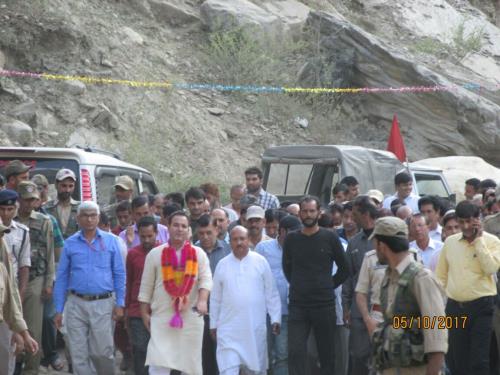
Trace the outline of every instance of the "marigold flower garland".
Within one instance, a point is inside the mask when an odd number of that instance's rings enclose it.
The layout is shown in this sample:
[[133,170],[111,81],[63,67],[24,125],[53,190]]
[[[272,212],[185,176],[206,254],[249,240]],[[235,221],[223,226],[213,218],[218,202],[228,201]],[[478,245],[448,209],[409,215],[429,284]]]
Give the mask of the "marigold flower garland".
[[[173,300],[173,304],[175,313],[169,323],[172,328],[183,328],[183,321],[180,312],[189,302],[188,297],[194,284],[198,271],[198,265],[196,251],[187,240],[182,247],[180,265],[178,261],[175,248],[169,243],[163,248],[161,258],[163,281],[164,288]],[[176,276],[176,273],[181,273],[180,281]]]

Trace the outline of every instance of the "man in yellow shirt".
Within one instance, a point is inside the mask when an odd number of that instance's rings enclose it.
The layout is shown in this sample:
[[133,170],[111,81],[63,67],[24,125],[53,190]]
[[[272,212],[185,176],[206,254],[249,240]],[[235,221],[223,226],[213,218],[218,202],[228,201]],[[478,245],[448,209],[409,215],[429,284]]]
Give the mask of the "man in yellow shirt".
[[[450,236],[445,241],[436,269],[436,275],[445,289],[448,300],[446,307],[446,314],[450,323],[449,338],[449,349],[447,357],[447,364],[453,375],[489,375],[489,362],[490,342],[494,304],[497,289],[494,276],[500,267],[500,240],[495,236],[483,231],[482,224],[480,220],[480,208],[469,201],[463,201],[456,206],[456,215],[461,232]],[[463,322],[466,324],[455,324],[455,322]]]

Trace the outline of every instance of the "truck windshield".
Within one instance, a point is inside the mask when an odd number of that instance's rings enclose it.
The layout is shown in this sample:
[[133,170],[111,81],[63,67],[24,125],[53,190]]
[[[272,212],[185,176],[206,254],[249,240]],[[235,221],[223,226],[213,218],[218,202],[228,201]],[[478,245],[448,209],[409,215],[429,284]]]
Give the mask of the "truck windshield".
[[419,174],[415,174],[415,178],[417,183],[418,191],[420,196],[431,195],[447,198],[448,197],[448,193],[444,184],[442,180],[441,176],[437,175]]
[[307,193],[311,179],[310,177],[313,169],[313,164],[270,164],[269,175],[266,190],[273,194],[281,196],[288,195],[302,195]]

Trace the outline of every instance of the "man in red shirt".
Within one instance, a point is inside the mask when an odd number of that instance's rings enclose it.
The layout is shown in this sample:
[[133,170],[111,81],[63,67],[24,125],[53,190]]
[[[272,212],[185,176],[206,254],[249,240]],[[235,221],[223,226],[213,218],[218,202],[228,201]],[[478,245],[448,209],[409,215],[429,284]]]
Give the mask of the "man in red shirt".
[[146,356],[148,343],[150,338],[150,334],[144,325],[141,317],[140,308],[140,303],[138,299],[139,290],[146,257],[150,250],[159,245],[156,240],[157,232],[157,224],[153,217],[147,216],[140,219],[137,225],[138,233],[141,244],[129,250],[126,262],[126,297],[125,301],[127,318],[128,316],[129,332],[132,346],[134,369],[136,375],[147,375],[149,370],[145,365]]

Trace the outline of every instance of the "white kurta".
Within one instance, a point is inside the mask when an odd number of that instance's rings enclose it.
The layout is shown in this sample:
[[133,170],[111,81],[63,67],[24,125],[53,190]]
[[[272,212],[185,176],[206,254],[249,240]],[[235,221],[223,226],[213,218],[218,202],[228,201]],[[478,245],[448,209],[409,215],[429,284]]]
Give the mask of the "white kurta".
[[149,342],[147,352],[146,365],[175,369],[190,375],[202,375],[202,344],[204,324],[203,317],[198,316],[198,313],[192,311],[192,307],[196,305],[199,288],[210,290],[212,285],[212,278],[208,258],[203,250],[195,246],[198,264],[198,273],[197,278],[189,296],[189,308],[181,314],[184,324],[182,329],[170,327],[169,323],[174,313],[172,300],[164,288],[161,265],[161,256],[164,245],[151,250],[146,259],[138,298],[140,302],[149,303],[152,311],[151,320],[151,338]]
[[272,323],[281,323],[281,301],[270,267],[266,259],[256,252],[251,251],[241,261],[231,253],[218,263],[214,276],[213,287],[210,299],[210,328],[217,328],[217,361],[220,372],[232,367],[243,365],[254,372],[265,372],[268,367],[268,358],[266,334],[266,313],[268,313]]

